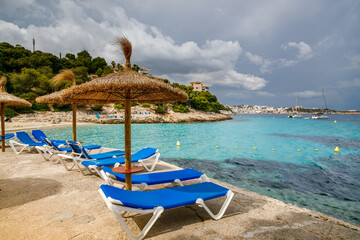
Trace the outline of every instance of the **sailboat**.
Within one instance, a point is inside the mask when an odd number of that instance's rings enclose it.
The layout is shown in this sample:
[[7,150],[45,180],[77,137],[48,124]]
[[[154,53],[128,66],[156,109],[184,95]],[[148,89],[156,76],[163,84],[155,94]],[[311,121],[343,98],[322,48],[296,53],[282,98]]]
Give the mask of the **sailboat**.
[[[289,115],[288,118],[294,118],[292,119],[299,118],[303,118],[303,116],[302,115],[297,113],[297,112],[294,113]],[[297,96],[296,98],[296,104],[295,108],[296,110],[298,105]]]
[[[318,113],[317,113],[313,115],[312,114],[312,119],[316,119],[319,120],[324,119],[328,119],[329,117],[322,112]],[[322,87],[322,94],[325,106],[325,110],[329,109],[327,107],[325,96],[324,94],[324,90]]]

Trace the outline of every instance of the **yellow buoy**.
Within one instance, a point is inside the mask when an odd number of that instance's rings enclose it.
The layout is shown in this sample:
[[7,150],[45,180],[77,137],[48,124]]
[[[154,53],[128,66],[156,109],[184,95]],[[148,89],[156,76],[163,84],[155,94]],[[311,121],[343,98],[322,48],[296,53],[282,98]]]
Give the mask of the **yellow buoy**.
[[254,151],[256,148],[257,147],[253,147]]
[[178,140],[176,144],[179,148],[180,145],[180,142]]
[[339,152],[339,147],[337,146],[334,150],[335,152]]
[[318,149],[315,149],[315,151],[318,151]]
[[145,141],[143,144],[145,145]]
[[235,149],[237,149],[237,146],[235,146]]
[[97,143],[100,143],[98,140]]
[[215,147],[218,149],[218,146]]
[[274,151],[275,151],[275,148],[271,149]]
[[198,145],[199,144],[196,144],[196,148]]
[[113,144],[113,142],[110,143]]
[[338,122],[336,121],[335,119],[334,123]]
[[299,152],[302,150],[298,149]]

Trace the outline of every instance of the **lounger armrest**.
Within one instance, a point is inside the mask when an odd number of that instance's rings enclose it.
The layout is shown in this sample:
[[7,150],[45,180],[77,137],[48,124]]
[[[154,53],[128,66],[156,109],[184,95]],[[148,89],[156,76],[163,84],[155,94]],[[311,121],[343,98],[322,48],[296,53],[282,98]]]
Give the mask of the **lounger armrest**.
[[74,156],[76,157],[72,156],[71,157],[71,153],[70,155],[62,154],[58,154],[58,156],[62,158],[73,159],[73,160],[78,157]]
[[226,199],[218,213],[219,214],[214,214],[207,206],[204,202],[204,200],[200,198],[196,200],[196,203],[203,207],[205,207],[204,208],[214,220],[218,220],[221,219],[225,212],[234,195],[234,193],[230,190],[229,189],[226,195]]
[[[138,162],[142,163],[142,164],[147,171],[152,172],[154,169],[157,163],[160,156],[160,152],[157,150],[155,154],[145,159],[139,160]],[[150,168],[147,167],[145,162],[150,160],[153,159],[154,159],[152,164]]]

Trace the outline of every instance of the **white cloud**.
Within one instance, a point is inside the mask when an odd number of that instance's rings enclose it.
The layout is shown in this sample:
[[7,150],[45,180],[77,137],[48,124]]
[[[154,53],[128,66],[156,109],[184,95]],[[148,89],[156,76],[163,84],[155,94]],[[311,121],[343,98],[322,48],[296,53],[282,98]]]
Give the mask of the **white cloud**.
[[353,54],[348,56],[347,55],[348,62],[349,60],[349,65],[346,67],[349,69],[360,69],[360,55]]
[[300,62],[301,61],[307,60],[313,57],[314,56],[314,52],[310,46],[304,42],[302,42],[302,41],[298,43],[294,42],[290,42],[287,44],[280,47],[286,51],[289,47],[298,49],[298,53],[295,59],[290,59],[282,58],[274,60],[270,60],[252,53],[248,52],[245,53],[245,55],[250,61],[251,62],[257,65],[261,66],[260,69],[261,73],[271,72],[274,68],[281,68],[293,66]]
[[[298,56],[296,57],[300,60],[306,60],[312,58],[314,55],[313,51],[309,45],[304,42],[300,42],[298,43],[294,42],[290,42],[286,45],[289,47],[293,47],[298,48],[299,52]],[[287,49],[287,47],[284,48]]]
[[290,47],[296,48],[298,49],[298,53],[296,57],[296,59],[285,59],[283,58],[278,61],[280,67],[285,67],[292,66],[302,61],[310,59],[315,55],[313,50],[312,50],[311,46],[306,43],[301,41],[301,42],[298,43],[294,42],[290,42],[286,45],[281,45],[282,49],[286,50]]
[[274,94],[270,92],[262,91],[258,91],[254,93],[258,96],[267,97],[275,97],[275,94]]
[[360,88],[360,78],[355,78],[357,79],[349,80],[344,80],[340,81],[338,87],[343,88]]
[[[155,73],[173,76],[191,81],[203,81],[210,85],[231,85],[252,90],[258,90],[265,86],[267,82],[263,79],[249,74],[240,73],[234,70],[235,64],[243,51],[238,41],[209,40],[200,45],[192,41],[177,43],[170,37],[165,35],[157,28],[140,22],[128,16],[123,8],[112,4],[102,6],[96,2],[92,2],[88,5],[70,0],[59,1],[55,8],[51,20],[46,26],[29,25],[22,28],[12,23],[0,20],[0,33],[2,40],[14,44],[20,44],[31,50],[31,40],[34,35],[36,42],[36,49],[58,55],[61,51],[63,55],[68,52],[76,53],[85,49],[94,57],[99,56],[103,57],[108,61],[125,62],[121,54],[113,45],[114,37],[123,34],[128,37],[133,44],[132,62],[145,67],[150,67]],[[43,9],[38,5],[34,4],[33,9]]]
[[233,90],[229,90],[231,91],[227,91],[224,95],[227,97],[235,99],[247,99],[255,97],[253,96],[266,97],[275,97],[275,94],[269,92],[263,91],[251,91],[239,90],[235,91]]
[[232,69],[217,71],[196,73],[178,74],[164,75],[160,77],[166,78],[173,79],[171,78],[181,79],[182,83],[186,84],[193,81],[200,81],[205,82],[208,86],[220,85],[229,86],[235,88],[243,88],[249,90],[257,90],[261,89],[266,86],[267,82],[265,79],[248,74],[239,73]]
[[271,62],[271,61],[260,56],[253,54],[249,52],[246,52],[246,57],[253,63],[257,65],[260,65],[261,67],[260,69],[261,73],[270,72]]
[[288,95],[291,96],[305,98],[312,98],[322,96],[322,92],[317,92],[309,90],[304,91],[300,92],[295,92]]

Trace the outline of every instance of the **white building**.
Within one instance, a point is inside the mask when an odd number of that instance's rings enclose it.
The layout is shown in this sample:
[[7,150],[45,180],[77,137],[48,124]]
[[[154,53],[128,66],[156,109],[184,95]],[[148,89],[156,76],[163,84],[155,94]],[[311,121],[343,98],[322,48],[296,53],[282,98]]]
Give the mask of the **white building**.
[[193,91],[205,92],[209,92],[209,88],[206,84],[205,86],[202,82],[191,82],[190,85],[191,86],[193,87]]

